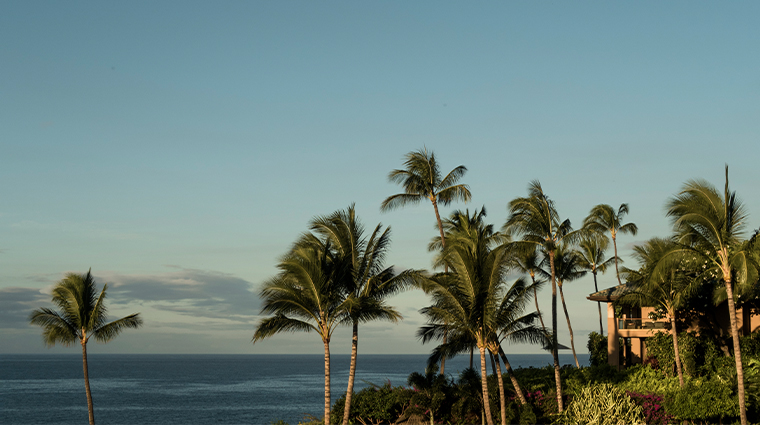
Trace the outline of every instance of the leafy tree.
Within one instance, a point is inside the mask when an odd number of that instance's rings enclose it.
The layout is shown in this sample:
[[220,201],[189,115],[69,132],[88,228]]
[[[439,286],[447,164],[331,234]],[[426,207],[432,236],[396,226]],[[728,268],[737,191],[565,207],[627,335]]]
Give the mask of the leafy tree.
[[[595,292],[598,292],[597,273],[605,273],[611,262],[617,261],[617,257],[605,259],[605,252],[607,248],[609,240],[603,234],[595,233],[584,235],[579,243],[576,252],[576,264],[582,269],[591,272],[594,278]],[[600,335],[604,335],[602,314],[601,307],[601,302],[597,301],[598,306],[600,330]]]
[[57,311],[47,308],[41,308],[33,311],[29,317],[30,322],[43,328],[43,339],[46,345],[52,346],[58,343],[68,347],[76,341],[82,346],[83,370],[90,425],[94,424],[94,412],[88,373],[87,344],[90,338],[94,337],[96,341],[105,343],[111,340],[127,328],[137,328],[142,325],[142,318],[136,313],[111,322],[107,322],[107,310],[105,303],[107,285],[106,283],[98,296],[96,288],[96,282],[90,271],[85,274],[78,274],[70,273],[57,283],[52,292],[52,301],[61,310]]
[[[745,208],[734,192],[729,189],[728,166],[725,167],[725,185],[723,194],[705,180],[691,180],[686,183],[681,191],[667,202],[668,216],[672,218],[679,248],[671,251],[672,262],[679,262],[685,258],[703,262],[707,275],[722,280],[726,291],[737,375],[741,425],[747,424],[743,370],[742,366],[733,284],[740,286],[757,282],[758,265],[754,250],[758,235],[757,231],[747,240],[743,240],[743,231],[746,225],[747,214]],[[662,267],[668,267],[667,262],[661,262]]]
[[557,283],[555,269],[555,255],[558,248],[563,242],[570,243],[578,236],[578,232],[573,232],[570,220],[561,221],[553,202],[549,197],[545,195],[539,182],[534,181],[529,184],[527,197],[517,198],[509,202],[510,215],[504,227],[505,232],[509,236],[522,238],[511,243],[512,250],[528,250],[532,248],[541,252],[543,256],[548,257],[551,273],[552,295],[552,323],[551,346],[554,362],[556,393],[559,412],[563,411],[562,391],[557,338]]
[[[439,230],[442,247],[446,244],[443,227],[438,207],[439,203],[445,206],[457,200],[467,202],[472,198],[468,185],[456,183],[463,177],[467,170],[465,166],[461,165],[455,168],[442,178],[441,173],[433,151],[429,152],[425,148],[418,151],[410,152],[405,156],[404,169],[397,169],[390,172],[388,178],[391,182],[403,185],[404,192],[386,198],[381,205],[381,211],[386,211],[412,204],[417,204],[423,199],[427,198],[433,205]],[[445,361],[441,361],[440,374],[444,373]]]
[[260,297],[264,303],[260,314],[272,315],[261,320],[256,329],[252,340],[253,344],[281,332],[314,331],[321,337],[324,346],[325,374],[324,420],[327,425],[330,420],[331,397],[330,388],[330,342],[334,329],[348,316],[348,303],[344,288],[340,286],[341,274],[345,272],[344,264],[334,256],[329,242],[323,243],[313,235],[309,233],[302,236],[281,259],[277,267],[280,271],[277,275],[264,283],[260,291]]
[[536,274],[539,273],[541,260],[535,247],[531,246],[527,249],[525,249],[513,253],[512,259],[513,263],[513,267],[521,272],[529,275],[531,279],[532,283],[535,304],[542,330],[548,335],[539,307],[537,294],[538,290],[542,288],[546,281],[542,279],[536,279]]
[[386,298],[412,286],[417,271],[407,270],[396,276],[392,267],[385,268],[384,260],[390,244],[390,228],[383,229],[381,225],[377,225],[368,240],[364,235],[364,228],[356,217],[354,204],[346,210],[336,212],[328,216],[315,218],[310,225],[310,229],[321,237],[321,241],[327,241],[332,249],[332,257],[344,266],[341,273],[342,281],[338,284],[346,290],[347,298],[345,305],[347,321],[352,324],[352,346],[348,385],[344,410],[343,425],[348,425],[354,385],[358,348],[358,323],[376,320],[387,320],[396,323],[401,317],[400,313],[385,303]]
[[630,234],[635,236],[638,230],[637,226],[633,223],[622,224],[623,219],[629,212],[628,204],[623,202],[615,213],[613,207],[607,204],[601,204],[596,206],[590,211],[589,215],[584,221],[583,227],[590,230],[601,234],[609,232],[613,242],[616,273],[619,285],[622,285],[618,264],[618,255],[616,243],[616,238],[618,234]]

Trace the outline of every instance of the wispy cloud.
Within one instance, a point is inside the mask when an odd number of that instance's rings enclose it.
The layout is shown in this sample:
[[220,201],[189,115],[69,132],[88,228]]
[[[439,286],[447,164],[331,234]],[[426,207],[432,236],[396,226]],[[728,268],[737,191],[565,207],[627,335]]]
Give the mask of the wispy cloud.
[[27,328],[29,326],[28,317],[31,312],[36,308],[49,304],[50,297],[39,290],[35,289],[15,287],[10,287],[6,288],[0,288],[0,328],[9,329]]

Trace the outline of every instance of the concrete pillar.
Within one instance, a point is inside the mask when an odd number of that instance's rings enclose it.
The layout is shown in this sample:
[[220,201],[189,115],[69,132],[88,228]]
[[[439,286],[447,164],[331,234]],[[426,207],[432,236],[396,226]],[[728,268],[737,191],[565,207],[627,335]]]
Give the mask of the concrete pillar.
[[608,365],[615,366],[618,370],[620,369],[619,360],[619,340],[618,323],[615,317],[615,310],[612,302],[607,303],[608,323],[607,330],[608,328]]

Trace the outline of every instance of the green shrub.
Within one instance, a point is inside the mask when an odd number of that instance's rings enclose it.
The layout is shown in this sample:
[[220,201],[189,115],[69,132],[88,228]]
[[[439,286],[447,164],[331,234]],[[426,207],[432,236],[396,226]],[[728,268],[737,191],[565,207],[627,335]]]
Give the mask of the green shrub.
[[610,384],[599,384],[586,387],[577,395],[564,412],[556,417],[555,423],[568,424],[607,425],[644,424],[643,410],[622,390]]
[[608,364],[607,341],[607,337],[595,332],[591,332],[588,336],[587,348],[589,352],[591,366],[599,366]]
[[722,422],[724,418],[736,418],[739,414],[738,399],[729,382],[716,379],[689,380],[681,390],[676,393],[675,397],[665,403],[665,409],[679,420],[708,423]]

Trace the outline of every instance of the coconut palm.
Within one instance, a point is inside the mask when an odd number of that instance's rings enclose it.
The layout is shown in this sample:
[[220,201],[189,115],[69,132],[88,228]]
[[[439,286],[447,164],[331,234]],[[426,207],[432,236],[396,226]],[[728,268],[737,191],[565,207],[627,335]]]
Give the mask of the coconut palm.
[[[506,251],[500,243],[501,237],[493,231],[492,226],[483,224],[484,211],[477,211],[472,215],[467,212],[455,211],[449,221],[458,223],[461,228],[436,260],[436,265],[447,264],[450,272],[439,273],[422,282],[422,289],[433,297],[433,305],[422,309],[421,313],[428,317],[428,324],[420,329],[418,333],[424,343],[434,339],[441,339],[445,331],[449,333],[449,340],[444,342],[434,351],[429,363],[448,357],[469,349],[474,342],[480,352],[481,364],[481,383],[486,420],[489,425],[493,425],[487,386],[486,356],[489,340],[493,331],[497,298],[508,264]],[[462,236],[469,234],[469,238]]]
[[331,403],[330,382],[330,343],[333,332],[340,323],[345,320],[348,311],[346,289],[340,286],[342,280],[341,275],[347,272],[344,263],[334,257],[329,243],[323,243],[312,234],[308,233],[301,237],[281,259],[277,266],[280,271],[277,275],[264,283],[260,291],[260,297],[263,303],[261,314],[272,315],[260,321],[252,339],[253,344],[281,332],[314,331],[320,336],[324,346],[325,371],[324,398],[324,415],[325,424],[329,424]]
[[521,272],[529,275],[531,279],[534,293],[534,300],[542,330],[548,335],[540,310],[538,302],[537,291],[542,288],[546,281],[542,279],[536,279],[536,275],[540,269],[541,260],[537,250],[531,245],[529,249],[515,252],[513,256],[513,267]]
[[[380,208],[382,212],[412,204],[417,204],[423,199],[427,198],[432,203],[437,221],[442,246],[446,246],[443,227],[439,211],[438,204],[446,206],[457,200],[468,202],[472,196],[467,184],[456,184],[468,170],[462,165],[458,166],[452,170],[443,178],[433,152],[424,148],[418,151],[406,153],[404,164],[405,169],[397,169],[390,172],[387,178],[394,183],[401,184],[404,189],[403,193],[390,196],[383,201]],[[440,374],[444,374],[445,362],[441,361]]]
[[629,211],[628,204],[622,203],[618,209],[617,213],[614,211],[613,207],[607,204],[600,204],[592,208],[588,216],[584,221],[583,227],[591,231],[599,233],[604,233],[609,232],[613,243],[616,273],[619,285],[622,285],[617,258],[619,258],[616,243],[616,238],[618,234],[630,234],[635,236],[638,230],[637,226],[633,223],[622,224],[622,221]]
[[343,211],[338,211],[328,216],[314,218],[310,225],[310,229],[319,236],[321,241],[328,241],[332,249],[332,256],[345,265],[340,286],[346,288],[347,297],[346,308],[346,320],[352,324],[352,346],[348,385],[344,410],[343,425],[348,424],[354,384],[358,349],[358,323],[378,320],[387,320],[396,323],[401,317],[400,313],[385,303],[386,298],[411,287],[418,272],[413,270],[408,270],[396,275],[392,267],[385,268],[384,260],[390,245],[390,228],[384,228],[378,223],[368,240],[364,235],[364,229],[356,216],[354,204]]
[[[555,263],[554,270],[561,301],[563,309],[566,319],[570,336],[570,343],[576,366],[580,368],[579,362],[577,356],[574,346],[574,336],[564,296],[563,287],[566,282],[573,281],[585,276],[586,272],[578,265],[576,252],[571,250],[563,244],[558,246],[558,248],[555,253],[554,262]],[[545,277],[550,277],[552,271],[546,257],[541,272]]]
[[654,238],[641,245],[634,246],[634,256],[639,262],[641,266],[639,270],[631,270],[624,268],[623,272],[628,282],[633,284],[633,290],[619,299],[618,304],[629,304],[661,308],[667,315],[671,324],[671,334],[673,341],[676,367],[680,385],[684,386],[683,374],[678,345],[676,324],[678,311],[685,307],[689,299],[695,295],[702,281],[698,276],[687,276],[685,265],[668,262],[665,267],[658,267],[659,263],[671,250],[678,249],[678,245],[674,244],[672,240],[658,238]]
[[[598,292],[597,274],[600,272],[604,274],[611,263],[617,261],[617,256],[605,260],[605,254],[609,241],[605,235],[597,233],[592,233],[584,235],[580,241],[576,250],[576,264],[582,269],[591,272],[594,278],[595,292]],[[600,330],[600,335],[604,335],[602,314],[601,307],[601,302],[597,302],[598,306]]]
[[[726,292],[737,373],[741,425],[747,424],[744,384],[744,377],[740,350],[733,285],[740,286],[757,281],[758,264],[753,251],[758,237],[757,231],[749,240],[743,240],[743,231],[746,225],[747,213],[737,194],[729,189],[728,166],[725,167],[725,185],[723,194],[705,180],[691,180],[686,183],[681,191],[667,202],[668,216],[672,218],[679,248],[672,251],[670,256],[676,263],[687,257],[704,263],[705,270],[712,276],[723,281]],[[662,262],[663,267],[668,267],[667,262]]]
[[82,346],[83,370],[90,425],[94,424],[94,411],[88,373],[87,344],[90,338],[94,337],[96,341],[105,343],[111,340],[127,328],[137,328],[142,325],[142,318],[136,313],[111,322],[107,322],[107,310],[105,303],[107,283],[98,295],[95,280],[90,271],[85,274],[70,273],[57,283],[52,292],[52,301],[61,310],[57,311],[47,308],[41,308],[33,311],[29,317],[30,323],[43,327],[43,340],[47,346],[52,346],[58,343],[68,347],[76,341]]
[[573,232],[570,220],[561,221],[552,200],[545,195],[539,182],[533,180],[528,187],[529,197],[516,198],[509,203],[510,216],[503,228],[508,236],[522,239],[513,241],[511,245],[512,249],[517,251],[521,250],[538,249],[548,260],[551,272],[552,296],[552,322],[551,345],[554,363],[556,391],[559,412],[563,411],[562,391],[557,338],[557,285],[555,269],[555,255],[560,243],[570,243],[578,237],[578,232]]

